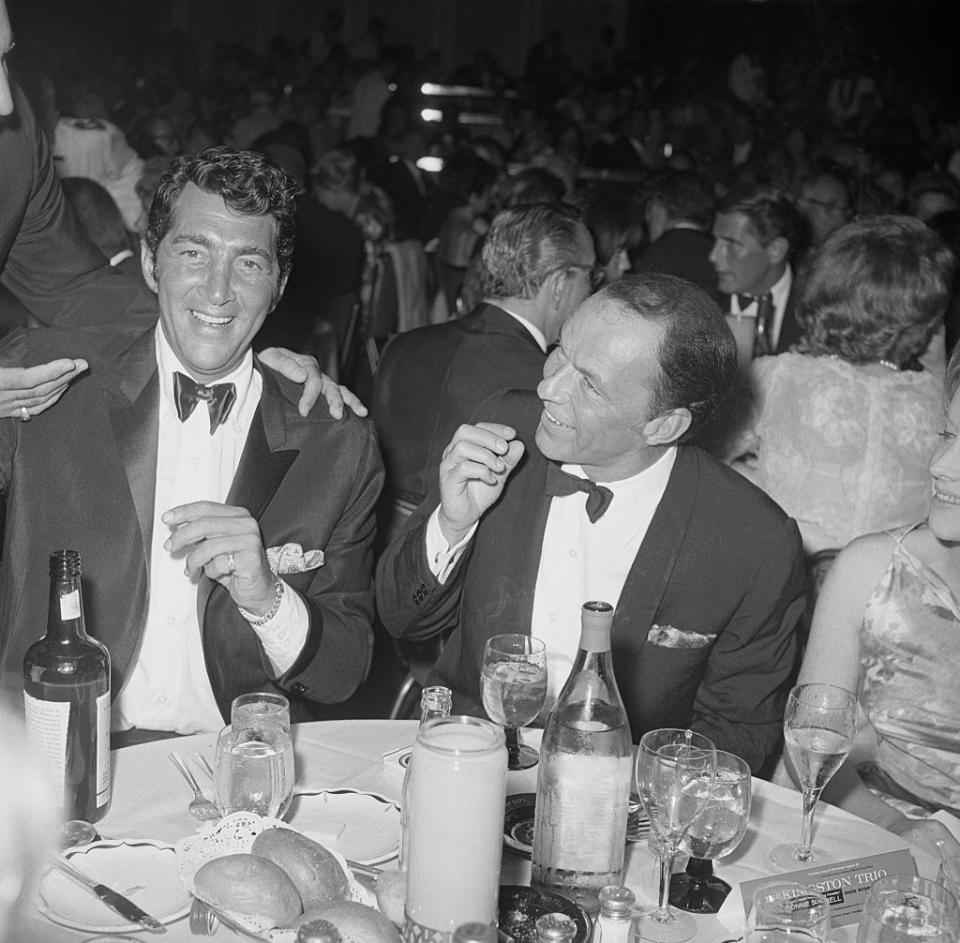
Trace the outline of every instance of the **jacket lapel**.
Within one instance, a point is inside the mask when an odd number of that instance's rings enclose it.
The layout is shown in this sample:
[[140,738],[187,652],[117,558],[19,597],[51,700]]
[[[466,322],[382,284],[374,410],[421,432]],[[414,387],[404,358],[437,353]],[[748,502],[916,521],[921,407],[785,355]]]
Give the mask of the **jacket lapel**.
[[627,577],[614,617],[612,631],[614,647],[628,657],[630,672],[639,657],[671,576],[691,519],[698,487],[699,467],[695,450],[680,446],[668,484]]
[[152,532],[157,456],[159,382],[154,346],[154,335],[152,330],[141,335],[129,349],[121,365],[119,381],[104,388],[107,411],[116,439],[117,446],[127,479],[140,528],[144,560],[149,564]]
[[[287,419],[283,409],[281,392],[273,376],[267,370],[259,369],[263,379],[263,389],[260,403],[253,418],[236,473],[226,500],[227,505],[246,508],[254,519],[260,519],[266,507],[280,485],[288,470],[299,454],[299,448],[284,448],[288,438]],[[198,613],[202,616],[215,583],[206,577],[201,580],[198,591]]]

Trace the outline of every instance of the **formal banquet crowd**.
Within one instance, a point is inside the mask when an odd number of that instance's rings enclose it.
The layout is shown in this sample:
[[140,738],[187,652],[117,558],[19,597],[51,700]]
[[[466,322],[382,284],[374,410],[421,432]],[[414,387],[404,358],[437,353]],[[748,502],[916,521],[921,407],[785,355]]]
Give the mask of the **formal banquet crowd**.
[[288,695],[294,720],[414,713],[421,685],[449,685],[456,712],[481,714],[480,667],[485,640],[500,631],[531,632],[548,644],[550,706],[572,664],[585,599],[614,603],[613,657],[634,740],[650,728],[691,726],[768,778],[790,779],[780,760],[785,696],[795,682],[827,682],[857,692],[862,721],[856,746],[823,798],[929,847],[955,842],[931,812],[960,812],[960,512],[960,296],[960,104],[955,91],[844,34],[829,49],[799,35],[776,58],[742,51],[720,60],[639,61],[606,30],[586,62],[573,63],[555,29],[530,49],[522,74],[509,74],[489,51],[444,71],[436,54],[392,44],[381,20],[349,40],[336,13],[297,44],[275,39],[263,54],[220,44],[206,63],[187,34],[161,34],[149,52],[88,62],[27,60],[0,0],[0,483],[6,502],[0,598],[0,666],[14,675],[46,615],[46,558],[54,547],[81,545],[88,625],[112,652],[115,744],[220,728],[236,694],[265,687]]

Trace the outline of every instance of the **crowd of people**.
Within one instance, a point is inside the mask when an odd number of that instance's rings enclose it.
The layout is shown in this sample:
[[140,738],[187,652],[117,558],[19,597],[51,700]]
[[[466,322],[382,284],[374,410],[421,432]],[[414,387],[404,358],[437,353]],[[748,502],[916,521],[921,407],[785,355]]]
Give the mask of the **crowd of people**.
[[[960,812],[960,704],[951,683],[960,622],[960,420],[957,265],[960,237],[960,109],[896,69],[785,55],[777,67],[742,53],[715,69],[698,62],[640,68],[613,42],[581,73],[564,64],[549,40],[532,51],[524,74],[511,80],[488,54],[439,77],[435,59],[388,46],[378,29],[350,48],[335,16],[296,47],[277,42],[264,57],[225,47],[205,74],[186,36],[167,36],[149,56],[96,73],[49,75],[12,53],[13,27],[0,0],[0,333],[0,484],[7,500],[0,579],[0,668],[15,673],[43,615],[45,560],[52,546],[80,546],[89,583],[88,617],[113,657],[115,743],[218,728],[236,693],[271,686],[289,696],[295,721],[352,698],[369,672],[375,638],[406,665],[428,645],[422,679],[451,686],[457,712],[480,713],[480,661],[486,639],[508,626],[543,637],[550,653],[550,697],[554,699],[576,652],[581,602],[596,597],[614,602],[613,657],[635,740],[652,727],[690,725],[768,776],[781,756],[784,699],[794,681],[834,683],[859,693],[865,732],[832,789],[831,801],[924,843],[952,842],[931,811]],[[489,88],[485,122],[462,122],[478,100],[463,90],[425,123],[419,86],[427,78]]]

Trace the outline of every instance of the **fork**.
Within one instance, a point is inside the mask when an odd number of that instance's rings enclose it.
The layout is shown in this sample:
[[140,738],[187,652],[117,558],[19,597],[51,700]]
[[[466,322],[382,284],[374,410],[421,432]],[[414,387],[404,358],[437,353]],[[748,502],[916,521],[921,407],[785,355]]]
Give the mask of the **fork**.
[[188,805],[188,811],[193,817],[203,820],[221,819],[221,814],[215,803],[205,797],[193,773],[184,759],[182,754],[178,752],[172,752],[167,755],[187,781],[194,792],[195,796]]
[[190,759],[204,771],[209,777],[212,783],[214,780],[214,773],[209,762],[204,754],[197,752],[190,755]]

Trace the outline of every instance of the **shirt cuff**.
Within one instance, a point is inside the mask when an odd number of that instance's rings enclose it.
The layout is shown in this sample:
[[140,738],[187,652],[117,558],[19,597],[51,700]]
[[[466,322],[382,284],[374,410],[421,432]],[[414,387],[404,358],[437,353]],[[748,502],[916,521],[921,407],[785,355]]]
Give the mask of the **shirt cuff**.
[[451,547],[443,534],[439,524],[439,508],[437,508],[429,518],[426,530],[425,542],[429,569],[441,585],[444,584],[450,573],[460,558],[465,548],[474,535],[478,525],[475,523],[464,537],[455,545]]
[[[306,604],[299,594],[284,582],[284,589],[277,610],[269,620],[261,625],[251,625],[261,642],[265,653],[278,678],[292,667],[303,648],[308,634],[310,618]],[[241,612],[248,621],[253,621],[242,608]]]

